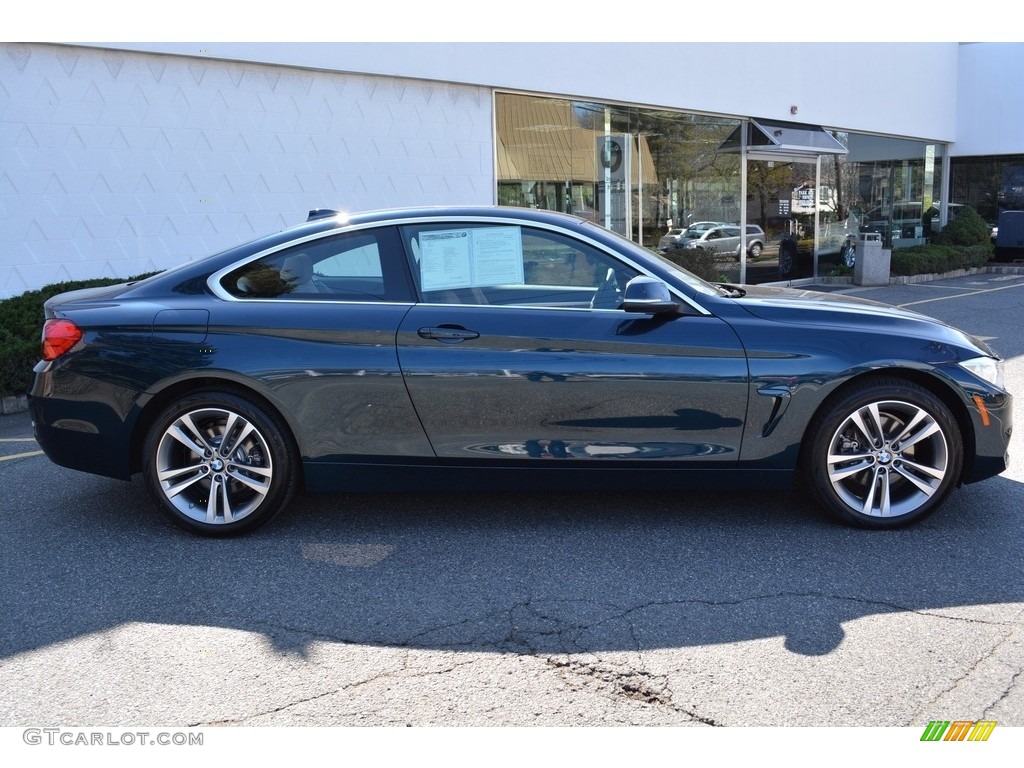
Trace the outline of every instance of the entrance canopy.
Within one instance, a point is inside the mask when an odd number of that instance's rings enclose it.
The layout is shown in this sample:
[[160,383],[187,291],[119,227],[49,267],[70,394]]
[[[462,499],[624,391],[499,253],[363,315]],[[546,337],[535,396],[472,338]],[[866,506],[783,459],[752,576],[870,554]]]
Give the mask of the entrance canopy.
[[823,155],[845,155],[849,150],[822,127],[774,120],[751,119],[736,128],[717,150],[721,153],[738,153],[742,151],[742,131],[745,125],[747,130],[746,147],[748,160],[772,160],[786,162],[803,162],[812,161]]

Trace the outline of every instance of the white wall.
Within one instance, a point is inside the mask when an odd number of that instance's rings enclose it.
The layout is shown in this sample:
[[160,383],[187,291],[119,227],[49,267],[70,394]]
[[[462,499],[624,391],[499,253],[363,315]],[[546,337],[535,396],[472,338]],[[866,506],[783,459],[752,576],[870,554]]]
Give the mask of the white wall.
[[[200,44],[172,43],[134,44],[141,49],[334,70],[424,78],[723,114],[791,120],[851,130],[898,135],[943,142],[954,141],[958,44],[952,43],[462,43],[215,43],[200,49]],[[800,109],[795,117],[790,114],[791,105]]]
[[957,105],[956,144],[950,149],[953,156],[1008,154],[1024,154],[1024,43],[974,43],[960,45],[958,87],[955,94]]
[[792,120],[848,130],[954,142],[955,155],[1024,152],[1023,46],[1019,44],[891,43],[213,43],[88,43],[65,45],[0,43],[0,299],[54,281],[105,276],[125,277],[199,257],[299,221],[310,207],[367,208],[417,204],[492,203],[494,193],[491,87],[723,114]]
[[206,255],[304,220],[310,207],[367,208],[419,204],[492,203],[494,199],[492,103],[489,89],[405,79],[306,71],[292,68],[70,46],[0,43],[0,299],[57,281],[103,277],[126,277]]

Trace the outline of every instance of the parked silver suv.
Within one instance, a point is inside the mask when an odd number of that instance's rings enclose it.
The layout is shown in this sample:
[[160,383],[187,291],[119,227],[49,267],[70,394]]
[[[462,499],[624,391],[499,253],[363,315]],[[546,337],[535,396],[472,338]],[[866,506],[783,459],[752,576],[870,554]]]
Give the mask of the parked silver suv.
[[665,252],[673,248],[681,247],[681,241],[688,238],[695,238],[712,228],[720,226],[726,226],[727,222],[713,221],[700,221],[691,224],[685,228],[675,228],[671,229],[659,240],[658,247],[659,251]]
[[[737,225],[726,225],[711,228],[694,238],[687,237],[681,238],[678,247],[688,249],[695,249],[700,248],[719,256],[730,256],[739,261],[741,253],[741,228]],[[758,258],[764,249],[765,239],[765,234],[759,225],[746,225],[748,256],[754,259]]]

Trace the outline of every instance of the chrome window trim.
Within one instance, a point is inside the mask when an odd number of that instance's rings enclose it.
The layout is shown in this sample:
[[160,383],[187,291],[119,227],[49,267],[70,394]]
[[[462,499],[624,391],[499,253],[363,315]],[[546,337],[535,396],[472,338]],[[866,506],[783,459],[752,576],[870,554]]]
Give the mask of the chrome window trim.
[[[545,230],[558,233],[568,238],[581,241],[615,259],[623,262],[639,273],[658,280],[662,279],[628,257],[591,238],[584,233],[580,233],[546,222],[499,215],[490,216],[455,213],[451,215],[410,216],[346,225],[313,234],[265,249],[214,272],[207,280],[207,285],[215,296],[228,302],[281,302],[294,303],[298,301],[315,304],[385,304],[410,305],[406,302],[358,301],[347,299],[329,299],[247,298],[234,296],[224,289],[220,281],[229,273],[245,265],[284,250],[328,237],[369,229],[422,224],[453,223],[503,224]],[[676,298],[701,315],[710,316],[711,312],[681,292],[673,284],[665,283]],[[473,306],[480,307],[495,306],[540,309],[560,309],[555,307],[520,307],[516,305],[470,305],[455,303],[413,302],[433,306]],[[580,308],[560,308],[572,311],[603,311],[624,312],[624,310],[596,310]]]

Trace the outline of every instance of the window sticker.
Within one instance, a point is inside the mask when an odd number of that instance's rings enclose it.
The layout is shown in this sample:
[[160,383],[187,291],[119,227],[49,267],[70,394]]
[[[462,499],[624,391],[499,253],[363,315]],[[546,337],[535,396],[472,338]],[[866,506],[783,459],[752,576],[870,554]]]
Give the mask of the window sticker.
[[474,279],[474,285],[481,286],[504,284],[524,284],[524,263],[522,249],[521,232],[519,226],[504,227],[480,228],[472,230]]
[[424,291],[446,290],[478,286],[505,284],[523,284],[524,278],[521,233],[519,227],[510,226],[421,232],[419,236],[420,254],[421,286]]

